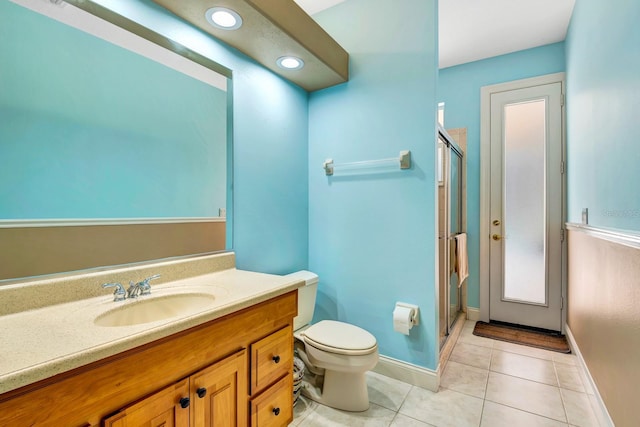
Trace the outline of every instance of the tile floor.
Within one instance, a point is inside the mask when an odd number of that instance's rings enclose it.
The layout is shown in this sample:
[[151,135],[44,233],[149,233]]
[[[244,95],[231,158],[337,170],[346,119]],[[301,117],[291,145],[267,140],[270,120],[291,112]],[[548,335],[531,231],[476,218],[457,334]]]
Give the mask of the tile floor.
[[436,393],[371,372],[367,376],[371,406],[367,412],[351,413],[330,408],[302,398],[295,407],[295,418],[290,427],[373,426],[387,427],[466,426],[480,427],[575,426],[586,427],[607,425],[596,414],[597,403],[575,356],[557,353],[474,336],[472,332],[475,322],[466,321],[442,375],[440,390]]

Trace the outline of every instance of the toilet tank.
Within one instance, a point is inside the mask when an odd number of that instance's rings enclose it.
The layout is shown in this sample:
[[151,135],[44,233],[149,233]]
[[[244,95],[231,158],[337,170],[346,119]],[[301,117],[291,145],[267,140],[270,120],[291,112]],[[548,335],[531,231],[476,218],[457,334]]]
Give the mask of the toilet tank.
[[294,331],[310,323],[313,317],[315,306],[318,281],[318,275],[314,273],[304,270],[286,275],[287,277],[305,281],[305,285],[299,288],[298,289],[298,314],[294,319]]

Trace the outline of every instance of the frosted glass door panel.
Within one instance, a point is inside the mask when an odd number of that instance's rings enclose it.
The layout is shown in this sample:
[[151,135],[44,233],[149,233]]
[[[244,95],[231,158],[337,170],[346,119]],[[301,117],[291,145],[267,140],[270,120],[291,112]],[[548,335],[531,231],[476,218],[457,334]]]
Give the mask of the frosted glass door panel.
[[527,102],[504,105],[504,170],[503,208],[504,240],[504,274],[503,299],[537,304],[546,304],[546,187],[545,179],[546,137],[546,100],[542,99]]

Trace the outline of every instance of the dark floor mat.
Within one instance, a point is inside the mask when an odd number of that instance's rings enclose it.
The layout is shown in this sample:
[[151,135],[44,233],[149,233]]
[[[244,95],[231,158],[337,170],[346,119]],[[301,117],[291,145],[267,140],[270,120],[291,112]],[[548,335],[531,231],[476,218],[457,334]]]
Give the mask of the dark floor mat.
[[543,332],[531,330],[515,326],[483,322],[479,320],[475,326],[473,334],[478,336],[519,344],[543,349],[563,353],[569,353],[571,352],[565,336],[557,333]]

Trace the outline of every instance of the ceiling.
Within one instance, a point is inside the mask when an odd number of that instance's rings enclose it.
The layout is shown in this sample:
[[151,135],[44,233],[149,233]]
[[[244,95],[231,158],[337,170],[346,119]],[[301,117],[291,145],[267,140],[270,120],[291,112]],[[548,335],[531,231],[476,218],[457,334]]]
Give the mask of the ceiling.
[[[444,68],[561,41],[565,39],[575,0],[439,0],[439,60],[440,68]],[[309,15],[313,14],[347,0],[295,0]]]

